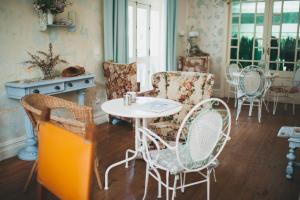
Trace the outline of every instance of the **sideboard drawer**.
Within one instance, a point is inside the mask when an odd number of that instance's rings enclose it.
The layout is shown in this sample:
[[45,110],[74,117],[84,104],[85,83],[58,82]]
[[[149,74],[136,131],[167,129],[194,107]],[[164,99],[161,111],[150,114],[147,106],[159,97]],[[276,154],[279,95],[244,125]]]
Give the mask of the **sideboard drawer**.
[[79,89],[84,88],[90,87],[94,86],[94,79],[92,78],[89,78],[85,79],[77,80],[65,82],[65,85],[66,91],[70,91]]
[[29,94],[36,93],[43,94],[47,94],[58,93],[65,90],[64,83],[57,83],[55,84],[47,85],[43,85],[29,88]]

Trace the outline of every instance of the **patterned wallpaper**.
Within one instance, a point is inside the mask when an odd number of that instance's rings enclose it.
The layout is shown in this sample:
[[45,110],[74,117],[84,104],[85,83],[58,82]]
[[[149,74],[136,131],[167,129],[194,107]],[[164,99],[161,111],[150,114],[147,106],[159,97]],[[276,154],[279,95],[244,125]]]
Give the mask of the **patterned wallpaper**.
[[225,57],[226,45],[227,19],[226,15],[227,9],[227,3],[222,0],[188,0],[188,12],[186,22],[187,26],[188,26],[186,30],[191,30],[198,31],[200,35],[198,44],[201,50],[210,54],[211,58],[211,68],[210,72],[216,75],[215,89],[220,89],[220,79],[222,75],[221,73],[226,61]]

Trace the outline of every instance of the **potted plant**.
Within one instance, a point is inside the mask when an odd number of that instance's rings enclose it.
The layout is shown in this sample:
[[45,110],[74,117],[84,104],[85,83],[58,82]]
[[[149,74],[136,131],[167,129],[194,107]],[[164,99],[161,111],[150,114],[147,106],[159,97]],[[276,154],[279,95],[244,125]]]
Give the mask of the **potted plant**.
[[53,21],[54,15],[64,12],[65,7],[71,4],[65,0],[34,0],[33,5],[34,8],[39,14],[41,18],[41,15],[46,15],[47,17],[47,24],[49,25],[53,24]]
[[[51,43],[49,45],[49,53],[47,53],[42,51],[38,51],[36,52],[40,55],[34,55],[29,52],[28,51],[29,56],[30,54],[31,60],[25,61],[25,64],[32,64],[27,68],[39,67],[43,74],[43,79],[45,80],[50,79],[54,79],[55,77],[55,73],[54,69],[57,64],[62,63],[68,63],[68,62],[62,59],[60,59],[60,55],[54,55],[53,52],[53,47]],[[43,56],[44,57],[43,59],[39,56]]]

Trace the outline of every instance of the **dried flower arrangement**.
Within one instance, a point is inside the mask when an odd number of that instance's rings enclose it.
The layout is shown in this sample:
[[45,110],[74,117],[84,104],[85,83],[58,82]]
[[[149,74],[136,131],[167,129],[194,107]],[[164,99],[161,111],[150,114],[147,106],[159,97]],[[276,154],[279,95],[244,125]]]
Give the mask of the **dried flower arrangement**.
[[66,0],[34,0],[33,5],[34,9],[38,12],[47,13],[49,11],[53,14],[58,14],[64,12],[65,7],[66,7],[72,4]]
[[25,64],[32,64],[27,68],[39,67],[42,72],[44,76],[43,79],[51,79],[55,78],[55,73],[54,69],[56,65],[60,63],[64,63],[66,64],[68,63],[66,60],[60,59],[60,55],[54,55],[53,52],[53,47],[51,43],[49,45],[49,53],[48,53],[41,51],[37,51],[37,53],[45,57],[43,60],[39,55],[34,55],[29,52],[28,51],[29,56],[30,54],[31,60],[25,61]]

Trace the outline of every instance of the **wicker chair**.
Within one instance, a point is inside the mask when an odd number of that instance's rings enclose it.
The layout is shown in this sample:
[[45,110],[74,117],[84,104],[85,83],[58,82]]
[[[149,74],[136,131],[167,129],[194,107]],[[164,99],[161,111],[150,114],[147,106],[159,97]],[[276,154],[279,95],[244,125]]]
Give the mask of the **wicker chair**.
[[[42,115],[43,110],[47,109],[51,110],[50,122],[57,124],[62,127],[77,134],[82,135],[86,134],[86,124],[94,124],[93,121],[92,108],[85,106],[81,106],[75,103],[56,97],[39,94],[32,94],[22,98],[21,103],[25,110],[35,130],[36,129],[38,122],[42,120],[43,116]],[[98,169],[98,157],[95,152],[95,161],[94,170],[99,188],[102,189],[102,185]],[[24,187],[24,191],[26,191],[30,181],[35,171],[38,160],[36,160],[33,166],[27,179]]]

